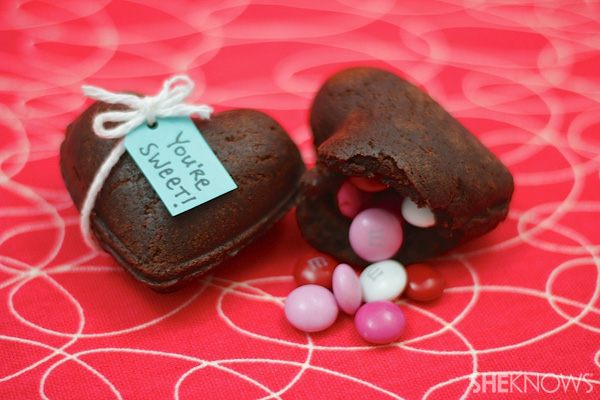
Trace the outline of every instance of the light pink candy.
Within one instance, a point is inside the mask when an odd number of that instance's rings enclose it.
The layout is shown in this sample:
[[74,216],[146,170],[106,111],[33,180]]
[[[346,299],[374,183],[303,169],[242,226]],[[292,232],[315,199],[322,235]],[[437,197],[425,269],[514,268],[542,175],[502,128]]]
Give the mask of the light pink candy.
[[358,276],[350,266],[346,264],[340,264],[335,269],[333,273],[332,283],[334,296],[340,308],[347,314],[352,315],[356,313],[362,302],[362,292]]
[[367,261],[375,262],[391,258],[400,249],[403,239],[403,233],[401,224],[398,218],[388,211],[377,208],[370,208],[359,213],[352,221],[349,232],[349,240],[352,248],[357,255]]
[[338,306],[332,292],[320,285],[308,284],[296,288],[289,294],[285,302],[284,309],[286,318],[293,326],[302,331],[307,332],[316,332],[324,330],[334,323],[338,314]]

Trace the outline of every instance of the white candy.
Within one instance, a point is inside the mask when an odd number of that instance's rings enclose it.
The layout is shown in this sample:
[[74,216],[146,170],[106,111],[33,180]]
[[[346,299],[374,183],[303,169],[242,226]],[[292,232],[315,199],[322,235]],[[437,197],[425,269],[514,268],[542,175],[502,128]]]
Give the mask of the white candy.
[[425,228],[430,227],[435,225],[435,217],[431,209],[427,206],[420,208],[412,200],[407,197],[403,201],[401,210],[404,220],[410,224],[415,226]]
[[370,265],[363,270],[359,278],[364,301],[366,302],[381,301],[387,300],[391,301],[397,298],[404,290],[407,284],[407,274],[402,264],[394,260],[383,260]]

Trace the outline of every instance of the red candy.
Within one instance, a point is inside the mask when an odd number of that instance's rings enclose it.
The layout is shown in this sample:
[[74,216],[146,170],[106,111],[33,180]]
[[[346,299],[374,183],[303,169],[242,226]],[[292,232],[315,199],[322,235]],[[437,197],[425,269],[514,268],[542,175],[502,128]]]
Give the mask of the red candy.
[[354,176],[348,178],[351,183],[360,190],[371,193],[380,192],[386,190],[388,187],[376,179],[372,178],[358,177]]
[[443,292],[445,284],[443,277],[439,272],[430,266],[420,263],[405,266],[408,282],[405,294],[409,299],[420,301],[431,301],[440,297]]
[[294,269],[294,279],[299,286],[310,284],[320,285],[330,289],[332,288],[332,278],[334,269],[338,265],[337,261],[330,256],[326,254],[318,252],[310,252],[300,258],[297,262]]

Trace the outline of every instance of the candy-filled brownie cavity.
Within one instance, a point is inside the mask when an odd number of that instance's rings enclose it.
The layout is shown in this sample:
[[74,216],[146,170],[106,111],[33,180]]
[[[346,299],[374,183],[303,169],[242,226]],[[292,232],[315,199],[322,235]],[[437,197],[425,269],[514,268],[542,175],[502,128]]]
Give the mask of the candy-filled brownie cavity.
[[[357,180],[350,176],[339,188],[336,196],[338,211],[352,220],[349,229],[349,240],[354,253],[366,261],[375,262],[394,257],[402,246],[404,230],[409,226],[424,228],[429,228],[435,226],[435,216],[427,205],[420,207],[409,198],[403,197],[393,189],[388,189],[376,179],[365,179]],[[375,186],[378,190],[372,190]]]
[[509,170],[479,140],[423,91],[393,73],[373,68],[353,68],[334,75],[320,89],[311,108],[310,120],[317,149],[317,165],[303,177],[297,217],[302,234],[318,250],[331,254],[340,261],[359,266],[366,266],[370,261],[358,255],[353,248],[349,234],[352,224],[361,210],[372,208],[399,213],[402,227],[402,244],[392,257],[405,264],[423,260],[492,230],[506,217],[513,190],[513,181]]

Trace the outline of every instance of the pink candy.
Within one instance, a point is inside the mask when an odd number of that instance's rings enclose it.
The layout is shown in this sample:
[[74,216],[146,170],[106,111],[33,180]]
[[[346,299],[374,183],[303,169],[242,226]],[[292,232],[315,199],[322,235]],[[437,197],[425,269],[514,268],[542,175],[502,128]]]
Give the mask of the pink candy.
[[337,203],[339,212],[346,217],[353,219],[350,229],[349,236],[351,247],[357,255],[367,261],[374,262],[392,258],[401,247],[403,239],[402,222],[426,229],[436,224],[435,216],[428,206],[420,207],[407,197],[403,199],[396,191],[390,190],[376,178],[350,177],[340,186],[337,195]]
[[[342,183],[336,197],[339,212],[344,216],[352,219],[349,231],[349,242],[355,253],[364,260],[374,263],[365,269],[359,278],[353,269],[347,264],[339,264],[333,272],[332,283],[333,294],[324,287],[311,284],[300,286],[290,293],[285,303],[285,315],[289,322],[298,329],[307,332],[316,332],[326,329],[335,322],[340,307],[346,314],[355,315],[354,322],[359,335],[367,341],[378,344],[388,344],[398,339],[405,329],[406,321],[402,310],[391,301],[401,294],[406,285],[406,272],[402,265],[391,259],[401,248],[403,240],[402,221],[421,227],[429,227],[436,223],[430,208],[419,208],[409,199],[402,199],[396,192],[386,191],[387,187],[375,179],[353,177]],[[374,203],[378,207],[370,208]],[[362,305],[364,299],[367,303]]]
[[362,291],[358,276],[350,266],[346,264],[339,264],[334,271],[332,280],[334,296],[340,308],[347,314],[352,315],[356,312],[362,303]]
[[361,211],[366,208],[371,204],[372,200],[371,196],[367,193],[361,191],[348,181],[344,181],[337,193],[337,198],[338,208],[341,214],[349,218],[353,218]]
[[319,285],[309,284],[298,287],[289,294],[285,302],[284,309],[286,317],[291,324],[298,329],[305,332],[316,332],[324,330],[334,323],[338,314],[338,306],[332,293],[326,288]]
[[360,336],[367,341],[378,344],[388,344],[398,339],[405,329],[406,324],[406,320],[403,312],[397,305],[390,301],[377,301],[364,304],[357,312],[355,318],[355,326]]
[[333,294],[323,286],[311,284],[300,286],[291,292],[285,302],[284,308],[286,317],[291,324],[298,329],[305,332],[318,332],[330,327],[338,317],[338,307],[351,316],[356,313],[354,322],[359,335],[367,341],[377,344],[387,344],[397,340],[404,330],[406,322],[404,315],[400,308],[390,301],[376,301],[362,305],[362,292],[359,278],[354,270],[348,264],[339,264],[333,272]]
[[395,255],[401,246],[403,238],[403,233],[401,224],[398,218],[393,214],[385,210],[376,208],[372,208],[360,212],[352,221],[349,232],[349,239],[352,248],[357,255],[367,261],[374,262],[388,259]]

